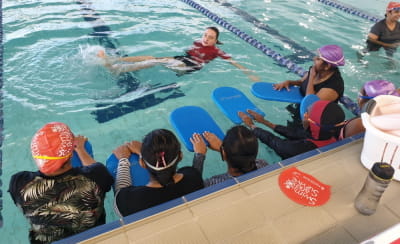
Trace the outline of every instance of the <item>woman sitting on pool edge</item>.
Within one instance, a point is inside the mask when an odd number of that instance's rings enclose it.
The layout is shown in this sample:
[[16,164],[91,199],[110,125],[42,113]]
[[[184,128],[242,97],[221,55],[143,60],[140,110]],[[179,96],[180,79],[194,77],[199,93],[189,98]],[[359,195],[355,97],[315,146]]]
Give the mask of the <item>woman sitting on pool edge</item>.
[[327,100],[336,102],[343,96],[344,88],[344,82],[339,71],[338,66],[343,66],[345,63],[343,52],[339,46],[335,45],[326,45],[316,50],[318,55],[313,58],[314,63],[310,68],[308,72],[299,80],[287,80],[280,83],[274,84],[274,89],[279,90],[285,88],[290,91],[290,86],[299,86],[301,94],[304,96],[311,94],[315,94],[322,100]]
[[337,136],[341,128],[344,124],[345,116],[344,112],[338,104],[327,100],[319,100],[312,104],[304,115],[303,120],[303,128],[294,128],[281,125],[277,125],[263,118],[263,116],[253,111],[249,110],[247,111],[254,119],[256,121],[265,125],[285,138],[281,138],[268,131],[258,127],[253,123],[253,119],[245,113],[239,111],[239,117],[241,118],[245,125],[252,129],[254,134],[265,144],[276,152],[282,159],[286,159],[311,150],[328,145],[337,141]]
[[[117,213],[126,216],[145,209],[149,208],[203,188],[203,181],[199,171],[192,167],[183,167],[177,170],[177,165],[182,159],[182,154],[180,144],[176,137],[171,131],[163,129],[158,129],[152,131],[145,136],[142,142],[137,141],[133,141],[118,147],[112,152],[119,160],[115,185],[115,206]],[[140,155],[139,163],[143,168],[147,169],[150,175],[150,180],[146,186],[133,186],[130,171],[130,163],[128,159],[131,153]]]
[[203,136],[209,144],[210,149],[220,152],[222,160],[227,162],[227,172],[219,175],[216,175],[204,180],[204,185],[207,186],[213,185],[255,170],[268,165],[268,163],[261,159],[256,159],[258,152],[258,140],[251,130],[243,126],[239,125],[233,127],[227,131],[226,135],[222,141],[214,134],[210,132],[205,132],[201,135],[196,133],[190,139],[193,145],[194,151],[193,167],[197,168],[202,174],[207,148]]
[[[322,100],[338,102],[343,95],[344,91],[344,83],[338,66],[343,66],[345,63],[343,52],[339,46],[335,45],[326,45],[317,49],[317,55],[313,59],[313,64],[305,75],[300,80],[287,80],[273,85],[275,90],[280,90],[284,88],[290,91],[290,86],[299,86],[301,94],[304,96],[311,94],[315,94]],[[292,121],[288,121],[288,125],[300,128],[302,127],[302,118],[300,118],[300,108],[299,104],[289,104],[286,109],[291,113]]]
[[[156,65],[162,65],[175,71],[179,75],[199,70],[207,63],[218,57],[226,60],[236,67],[243,71],[252,81],[259,81],[258,77],[251,74],[252,72],[232,59],[230,55],[227,54],[216,46],[216,44],[223,44],[218,40],[219,36],[219,30],[215,27],[207,27],[201,40],[195,41],[190,49],[186,51],[186,54],[181,56],[167,57],[139,56],[120,57],[115,60],[107,57],[104,51],[99,51],[98,56],[105,59],[105,66],[117,73],[129,72],[152,67]],[[125,63],[115,63],[120,61]]]

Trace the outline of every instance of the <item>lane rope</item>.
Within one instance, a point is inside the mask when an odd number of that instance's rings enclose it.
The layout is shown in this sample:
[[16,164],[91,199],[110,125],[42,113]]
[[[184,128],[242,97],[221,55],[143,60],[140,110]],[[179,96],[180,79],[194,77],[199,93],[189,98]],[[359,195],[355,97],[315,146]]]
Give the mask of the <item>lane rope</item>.
[[373,22],[378,22],[381,18],[376,17],[369,14],[365,13],[358,9],[352,6],[341,3],[337,1],[329,0],[318,0],[318,2],[320,2],[328,6],[330,6],[338,9],[350,14],[369,20]]

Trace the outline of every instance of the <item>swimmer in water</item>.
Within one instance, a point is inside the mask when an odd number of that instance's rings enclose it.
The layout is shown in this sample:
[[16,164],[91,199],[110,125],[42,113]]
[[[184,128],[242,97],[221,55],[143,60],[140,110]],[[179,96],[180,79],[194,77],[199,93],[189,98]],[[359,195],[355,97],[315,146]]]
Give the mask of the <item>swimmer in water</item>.
[[217,47],[216,44],[223,44],[218,40],[219,36],[219,30],[215,27],[207,27],[201,40],[194,41],[193,45],[190,49],[186,51],[185,55],[180,56],[168,57],[138,56],[121,57],[113,60],[114,59],[108,57],[103,50],[98,53],[99,57],[105,60],[105,66],[115,73],[121,73],[134,71],[143,69],[150,68],[156,65],[163,65],[168,68],[177,72],[177,75],[181,75],[199,70],[206,64],[218,57],[226,60],[236,67],[243,71],[252,81],[260,81],[259,77],[252,74],[253,72],[235,61],[232,57]]

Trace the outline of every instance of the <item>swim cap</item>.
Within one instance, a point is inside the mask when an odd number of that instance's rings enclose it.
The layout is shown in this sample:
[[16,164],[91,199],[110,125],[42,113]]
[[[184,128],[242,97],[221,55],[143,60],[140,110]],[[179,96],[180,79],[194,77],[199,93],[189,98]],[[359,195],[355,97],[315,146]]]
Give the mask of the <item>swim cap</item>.
[[318,55],[321,59],[330,64],[334,66],[334,67],[339,66],[343,66],[345,63],[344,57],[343,53],[342,48],[336,45],[326,45],[319,48],[317,49]]
[[397,91],[394,84],[393,83],[386,80],[371,80],[373,81],[369,81],[364,84],[363,88],[367,97],[371,99],[372,98],[381,95],[389,95],[400,96],[400,95]]
[[36,132],[32,139],[31,144],[31,152],[37,166],[42,173],[47,174],[53,173],[63,166],[63,164],[71,158],[73,150],[74,135],[71,131],[68,126],[60,122],[52,122],[45,125],[40,129]]
[[332,137],[334,135],[332,131],[335,127],[340,127],[341,123],[345,120],[345,115],[343,111],[340,106],[336,103],[331,101],[325,100],[318,100],[312,104],[311,109],[310,107],[309,117],[313,123],[310,123],[310,129],[311,135],[313,139],[321,140],[325,140]]
[[388,3],[386,11],[396,10],[400,10],[400,3],[398,2],[389,2],[389,5]]

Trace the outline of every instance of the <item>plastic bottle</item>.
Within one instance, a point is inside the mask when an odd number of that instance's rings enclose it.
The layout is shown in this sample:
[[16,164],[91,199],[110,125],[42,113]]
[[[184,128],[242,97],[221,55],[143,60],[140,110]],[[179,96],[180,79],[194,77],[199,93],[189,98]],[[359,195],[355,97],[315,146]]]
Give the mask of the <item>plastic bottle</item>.
[[394,168],[390,164],[382,162],[376,162],[372,167],[366,179],[363,187],[356,197],[355,202],[355,207],[361,214],[366,215],[370,215],[374,214],[377,208],[380,199],[385,190],[391,181],[394,174]]

